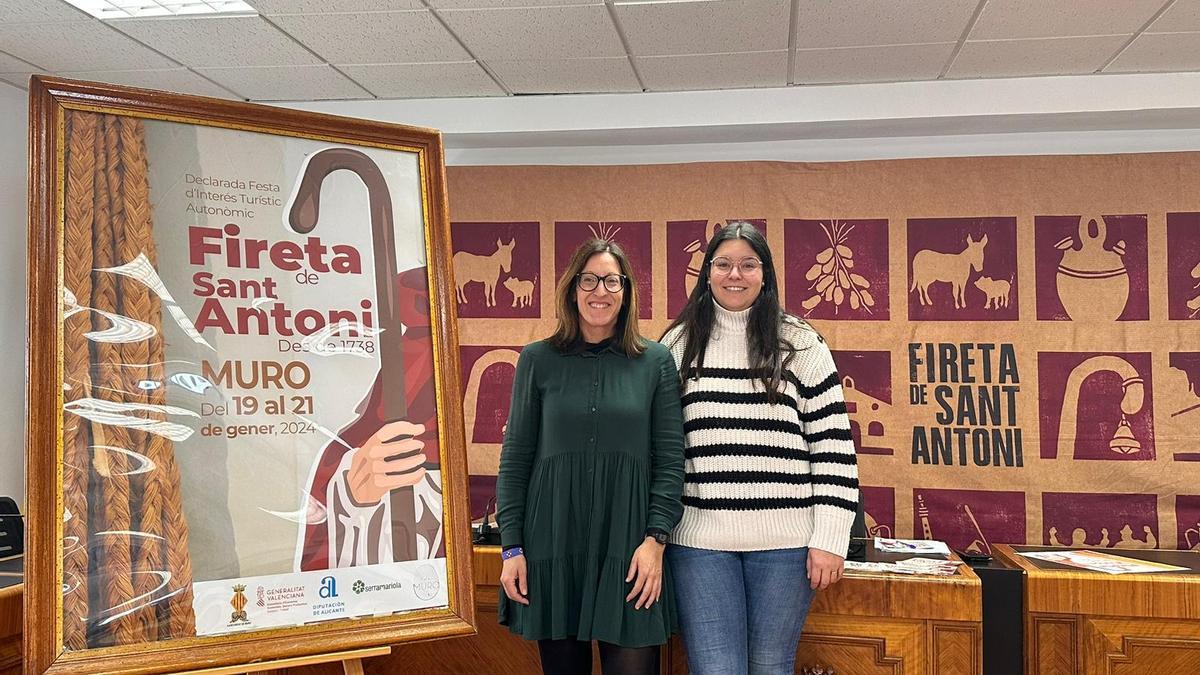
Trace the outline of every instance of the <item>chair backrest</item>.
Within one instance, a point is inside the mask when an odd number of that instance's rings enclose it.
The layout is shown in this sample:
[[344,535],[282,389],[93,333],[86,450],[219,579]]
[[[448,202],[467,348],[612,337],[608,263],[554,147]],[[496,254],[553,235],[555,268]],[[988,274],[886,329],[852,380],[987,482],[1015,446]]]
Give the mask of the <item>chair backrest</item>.
[[24,524],[15,500],[9,497],[0,497],[0,558],[24,554]]

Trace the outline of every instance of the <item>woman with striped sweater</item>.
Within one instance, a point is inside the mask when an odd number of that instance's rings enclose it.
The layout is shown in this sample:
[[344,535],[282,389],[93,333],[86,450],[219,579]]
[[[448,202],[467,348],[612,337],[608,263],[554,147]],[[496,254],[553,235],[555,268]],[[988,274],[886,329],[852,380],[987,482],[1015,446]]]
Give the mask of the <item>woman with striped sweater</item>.
[[670,348],[680,372],[685,436],[684,512],[667,548],[690,671],[696,675],[769,675],[793,673],[797,644],[814,593],[840,580],[851,527],[859,499],[856,460],[842,389],[828,345],[807,323],[782,311],[771,253],[763,235],[750,223],[732,222],[710,240],[697,283],[684,310],[661,339]]

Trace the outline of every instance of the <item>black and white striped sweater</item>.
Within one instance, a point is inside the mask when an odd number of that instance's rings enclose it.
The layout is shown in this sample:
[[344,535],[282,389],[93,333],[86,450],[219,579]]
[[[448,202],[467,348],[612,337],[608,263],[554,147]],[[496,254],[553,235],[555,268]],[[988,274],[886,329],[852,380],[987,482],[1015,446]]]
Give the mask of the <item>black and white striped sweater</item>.
[[[856,458],[841,384],[828,346],[809,328],[790,318],[780,328],[798,350],[784,374],[783,391],[776,404],[769,404],[758,373],[749,369],[746,333],[749,311],[729,312],[716,304],[716,321],[699,378],[686,380],[682,401],[686,440],[685,459],[684,514],[670,541],[693,548],[735,551],[814,547],[843,556],[848,552],[849,533],[859,498]],[[679,368],[685,344],[680,326],[663,337]]]

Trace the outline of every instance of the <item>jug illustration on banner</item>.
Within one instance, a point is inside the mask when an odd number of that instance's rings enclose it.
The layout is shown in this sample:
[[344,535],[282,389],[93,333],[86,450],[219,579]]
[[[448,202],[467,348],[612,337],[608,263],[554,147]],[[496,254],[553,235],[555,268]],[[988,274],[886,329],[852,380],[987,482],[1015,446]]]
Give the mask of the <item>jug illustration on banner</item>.
[[908,292],[917,291],[921,305],[929,306],[933,304],[929,291],[931,285],[938,282],[944,282],[950,284],[955,309],[966,309],[965,291],[972,273],[980,273],[983,269],[985,250],[989,237],[985,234],[978,240],[973,239],[971,235],[967,235],[965,248],[957,253],[945,253],[923,248],[914,255],[912,262],[912,283]]
[[1123,396],[1120,405],[1120,421],[1108,444],[1110,450],[1119,454],[1133,454],[1142,451],[1142,444],[1134,435],[1127,417],[1141,411],[1145,402],[1144,380],[1133,365],[1122,357],[1111,355],[1102,355],[1089,358],[1074,367],[1068,376],[1059,423],[1057,458],[1074,457],[1077,451],[1073,446],[1074,434],[1078,416],[1080,392],[1084,382],[1090,376],[1101,371],[1112,371],[1122,378]]
[[1130,295],[1130,280],[1124,261],[1126,245],[1124,240],[1119,240],[1109,248],[1104,248],[1107,232],[1104,217],[1081,217],[1077,236],[1064,238],[1054,245],[1062,254],[1057,270],[1056,285],[1061,304],[1072,320],[1116,321],[1124,311]]
[[515,239],[503,244],[500,238],[496,238],[496,251],[489,255],[478,255],[463,251],[456,252],[452,258],[458,302],[463,305],[469,302],[466,293],[466,285],[479,281],[483,286],[485,305],[492,308],[496,305],[495,290],[502,272],[506,274],[511,272],[513,251],[515,244]]
[[685,299],[690,297],[698,281],[708,243],[713,235],[721,228],[724,221],[720,220],[713,220],[705,239],[696,239],[686,244],[683,250],[690,255],[685,271],[684,292]]

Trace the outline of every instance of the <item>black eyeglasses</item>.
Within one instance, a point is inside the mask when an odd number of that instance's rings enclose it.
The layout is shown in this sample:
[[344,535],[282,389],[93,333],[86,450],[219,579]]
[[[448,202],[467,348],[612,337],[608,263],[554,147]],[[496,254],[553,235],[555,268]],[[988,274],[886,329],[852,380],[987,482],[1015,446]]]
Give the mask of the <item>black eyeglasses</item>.
[[595,290],[602,281],[605,288],[609,293],[616,293],[621,291],[625,288],[626,276],[619,274],[609,274],[602,277],[598,275],[588,272],[577,274],[576,282],[579,289],[583,291],[588,292]]

